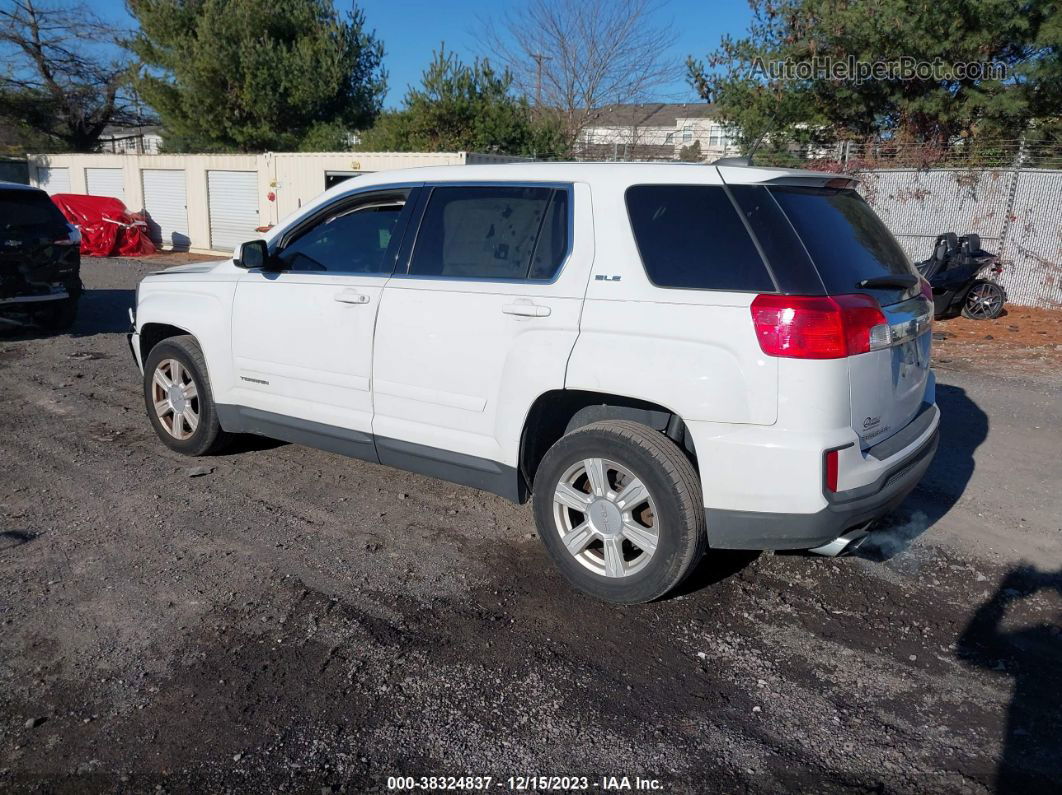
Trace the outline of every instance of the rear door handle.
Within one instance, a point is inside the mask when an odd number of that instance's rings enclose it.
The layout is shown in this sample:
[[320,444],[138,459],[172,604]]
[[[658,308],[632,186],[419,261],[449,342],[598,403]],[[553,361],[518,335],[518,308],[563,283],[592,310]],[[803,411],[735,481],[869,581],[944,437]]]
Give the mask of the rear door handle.
[[502,307],[502,312],[506,314],[527,317],[546,317],[550,315],[551,311],[550,307],[536,304],[529,302],[523,302],[519,303],[507,304]]
[[334,300],[338,302],[353,304],[367,304],[370,300],[369,296],[350,289],[345,289],[334,295]]

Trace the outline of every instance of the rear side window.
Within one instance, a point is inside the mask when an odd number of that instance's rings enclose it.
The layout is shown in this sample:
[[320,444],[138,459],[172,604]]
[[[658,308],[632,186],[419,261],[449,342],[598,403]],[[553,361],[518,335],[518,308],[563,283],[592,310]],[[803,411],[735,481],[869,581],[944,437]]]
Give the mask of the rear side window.
[[66,233],[66,222],[64,217],[48,196],[41,192],[25,190],[0,191],[0,224],[5,230],[49,234],[57,232]]
[[883,223],[864,200],[853,190],[841,190],[824,188],[772,186],[768,189],[784,212],[802,240],[820,275],[827,293],[838,294],[856,292],[862,280],[893,275],[909,275],[914,273],[907,256]]
[[690,185],[644,185],[628,188],[626,195],[627,209],[638,248],[648,276],[654,284],[661,287],[761,292],[773,292],[775,288],[769,273],[740,217],[722,187]]
[[418,233],[409,269],[409,274],[438,277],[504,279],[552,279],[568,249],[567,196],[566,191],[545,187],[474,186],[470,187],[437,187],[432,190]]

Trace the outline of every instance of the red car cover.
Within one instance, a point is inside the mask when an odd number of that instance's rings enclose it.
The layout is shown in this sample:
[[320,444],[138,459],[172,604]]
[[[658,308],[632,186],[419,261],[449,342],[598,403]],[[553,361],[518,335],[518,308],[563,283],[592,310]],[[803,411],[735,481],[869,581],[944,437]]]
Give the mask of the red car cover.
[[156,247],[148,237],[146,219],[140,214],[130,213],[122,202],[116,198],[75,194],[54,194],[51,198],[68,222],[78,227],[82,234],[81,253],[90,256],[143,256],[155,253]]

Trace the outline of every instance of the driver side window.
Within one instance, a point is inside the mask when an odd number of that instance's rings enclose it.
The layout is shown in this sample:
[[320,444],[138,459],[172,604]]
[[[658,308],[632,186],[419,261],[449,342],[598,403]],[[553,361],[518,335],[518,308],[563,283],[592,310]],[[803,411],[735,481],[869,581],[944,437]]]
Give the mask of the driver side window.
[[387,198],[353,205],[349,204],[325,215],[320,221],[301,233],[277,254],[283,270],[297,272],[358,274],[388,274],[392,272],[393,258],[387,255],[399,241],[393,241],[404,206],[404,198]]

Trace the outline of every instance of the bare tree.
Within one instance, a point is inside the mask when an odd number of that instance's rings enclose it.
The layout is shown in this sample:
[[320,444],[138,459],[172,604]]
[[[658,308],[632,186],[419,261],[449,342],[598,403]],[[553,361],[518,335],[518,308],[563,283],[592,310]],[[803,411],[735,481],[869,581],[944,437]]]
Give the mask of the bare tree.
[[659,0],[528,0],[517,10],[506,14],[498,23],[486,21],[486,41],[495,58],[503,63],[513,74],[517,87],[543,111],[559,113],[569,146],[603,106],[657,99],[656,92],[681,74],[682,64],[667,55],[676,38],[671,25],[655,22],[665,5]]
[[0,118],[31,129],[74,151],[91,151],[105,127],[111,123],[137,123],[139,119],[127,90],[130,62],[120,49],[119,38],[122,32],[100,18],[86,5],[46,6],[31,0],[3,0],[0,10],[0,54],[6,63],[0,78]]

